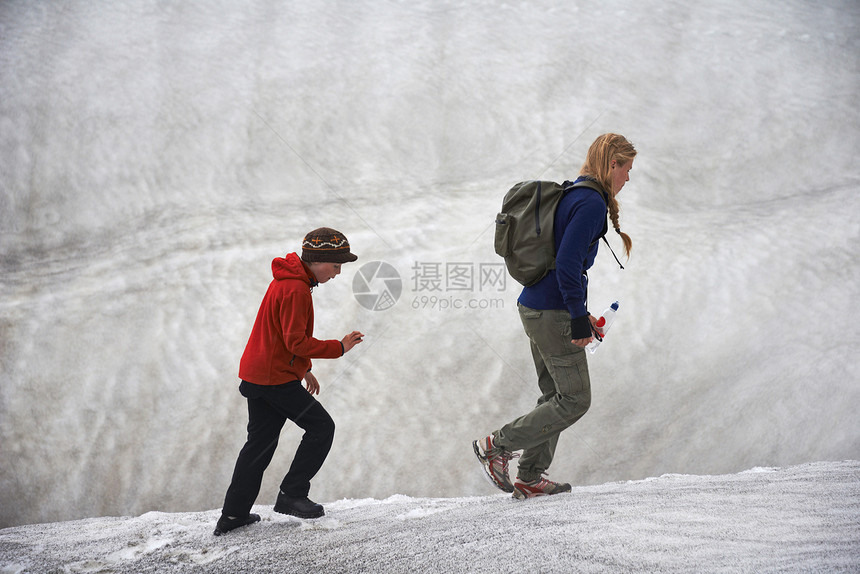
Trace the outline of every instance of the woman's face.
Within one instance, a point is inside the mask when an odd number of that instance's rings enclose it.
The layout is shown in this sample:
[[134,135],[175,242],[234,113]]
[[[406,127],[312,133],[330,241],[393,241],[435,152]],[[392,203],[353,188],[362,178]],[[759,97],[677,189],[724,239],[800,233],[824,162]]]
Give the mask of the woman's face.
[[632,169],[633,161],[632,159],[623,165],[614,160],[611,163],[612,192],[613,196],[618,194],[629,179],[629,171]]

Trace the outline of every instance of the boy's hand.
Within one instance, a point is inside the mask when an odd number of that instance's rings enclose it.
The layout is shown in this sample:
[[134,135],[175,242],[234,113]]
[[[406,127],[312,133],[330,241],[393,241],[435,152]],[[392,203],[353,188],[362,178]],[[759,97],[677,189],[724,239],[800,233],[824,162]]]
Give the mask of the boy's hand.
[[351,349],[356,345],[361,342],[364,335],[358,331],[354,331],[343,338],[341,342],[343,346],[345,353]]
[[304,379],[305,385],[308,392],[312,395],[318,395],[320,388],[318,381],[315,376],[311,372],[307,372]]

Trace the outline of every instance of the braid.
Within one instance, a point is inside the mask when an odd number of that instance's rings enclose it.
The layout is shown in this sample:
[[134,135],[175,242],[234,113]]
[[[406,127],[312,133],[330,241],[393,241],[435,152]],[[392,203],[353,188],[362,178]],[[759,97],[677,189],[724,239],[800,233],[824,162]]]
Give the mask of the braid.
[[629,235],[621,231],[619,220],[619,209],[620,207],[616,197],[610,195],[609,200],[609,216],[615,230],[621,237],[624,245],[626,255],[629,257],[632,249],[632,240]]

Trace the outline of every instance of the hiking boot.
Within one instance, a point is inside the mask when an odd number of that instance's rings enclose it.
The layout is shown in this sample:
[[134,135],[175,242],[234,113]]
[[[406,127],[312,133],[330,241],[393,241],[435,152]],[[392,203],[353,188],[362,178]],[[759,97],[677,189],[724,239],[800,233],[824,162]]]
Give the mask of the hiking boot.
[[273,511],[280,513],[294,516],[305,519],[312,519],[321,517],[325,515],[323,506],[312,501],[307,497],[292,497],[288,496],[280,491]]
[[493,436],[491,435],[484,438],[473,441],[473,448],[476,456],[481,463],[484,471],[484,475],[488,478],[493,485],[505,492],[510,493],[514,491],[514,487],[510,480],[508,466],[509,461],[515,456],[512,452],[493,444]]
[[557,483],[549,480],[543,477],[541,477],[528,483],[517,478],[514,486],[513,497],[519,499],[524,499],[538,496],[559,494],[571,491],[571,485],[567,483]]
[[213,533],[215,536],[219,536],[237,528],[261,521],[261,517],[257,514],[250,514],[246,517],[235,517],[222,515],[216,524],[216,528]]

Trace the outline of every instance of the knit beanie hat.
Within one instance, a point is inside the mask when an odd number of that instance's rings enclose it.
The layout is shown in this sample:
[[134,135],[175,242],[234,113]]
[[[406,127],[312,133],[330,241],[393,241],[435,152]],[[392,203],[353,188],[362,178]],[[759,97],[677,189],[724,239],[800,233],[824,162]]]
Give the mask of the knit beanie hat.
[[321,227],[308,233],[305,237],[302,244],[302,259],[307,262],[319,262],[344,263],[356,261],[358,257],[350,252],[350,246],[348,241],[342,233],[331,228]]

